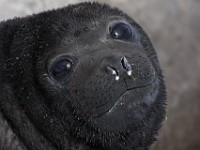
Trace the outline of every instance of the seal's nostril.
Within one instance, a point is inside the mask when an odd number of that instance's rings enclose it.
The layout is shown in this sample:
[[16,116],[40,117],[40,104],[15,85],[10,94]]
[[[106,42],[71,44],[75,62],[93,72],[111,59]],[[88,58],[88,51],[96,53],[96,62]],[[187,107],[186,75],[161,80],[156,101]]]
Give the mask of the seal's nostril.
[[127,73],[130,77],[132,74],[132,70],[131,63],[130,65],[126,57],[122,57],[121,59],[121,63],[123,67],[127,72]]
[[118,73],[116,69],[112,67],[108,66],[107,65],[107,69],[111,72],[113,73],[111,74],[116,74],[117,76]]
[[121,59],[121,63],[124,69],[126,69],[126,64],[125,59],[127,58],[124,57],[122,58]]
[[129,70],[131,69],[131,66],[128,62],[128,61],[126,57],[122,57],[121,59],[121,63],[124,69]]
[[107,69],[111,72],[112,72],[113,75],[116,75],[115,78],[116,81],[119,80],[119,75],[117,74],[119,74],[117,70],[115,68],[108,66],[107,65]]

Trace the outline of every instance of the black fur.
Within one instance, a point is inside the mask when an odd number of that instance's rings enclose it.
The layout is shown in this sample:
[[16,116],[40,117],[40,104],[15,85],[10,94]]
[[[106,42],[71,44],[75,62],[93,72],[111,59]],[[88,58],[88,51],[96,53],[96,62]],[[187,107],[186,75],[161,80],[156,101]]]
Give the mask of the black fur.
[[[0,125],[0,149],[24,149],[39,150],[43,149],[78,150],[147,150],[153,142],[163,119],[165,115],[165,88],[162,74],[155,50],[146,34],[139,25],[125,14],[117,9],[110,8],[109,6],[96,3],[81,3],[63,8],[45,12],[23,18],[17,18],[0,23],[0,121],[5,123]],[[133,41],[116,40],[109,37],[108,30],[108,26],[114,22],[125,22],[131,26],[137,35],[137,39]],[[52,64],[61,56],[69,57],[72,61],[72,70],[64,79],[58,80],[52,77],[51,70]],[[132,68],[132,75],[128,76],[121,63],[123,57],[127,58]],[[108,65],[114,67],[117,71],[119,76],[119,80],[115,80],[115,76],[107,69]]]

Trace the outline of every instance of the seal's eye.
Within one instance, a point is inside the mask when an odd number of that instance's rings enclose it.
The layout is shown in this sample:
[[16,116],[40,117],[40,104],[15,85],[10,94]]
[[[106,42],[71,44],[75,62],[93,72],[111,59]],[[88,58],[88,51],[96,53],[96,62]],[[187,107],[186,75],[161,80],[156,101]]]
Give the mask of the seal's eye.
[[61,59],[55,62],[52,66],[52,67],[51,71],[54,78],[59,79],[60,79],[68,75],[72,69],[72,62],[69,60],[65,58]]
[[128,24],[120,22],[121,23],[115,23],[115,24],[110,26],[109,29],[109,33],[112,38],[115,39],[123,40],[128,41],[132,40],[133,36],[132,30],[130,26]]

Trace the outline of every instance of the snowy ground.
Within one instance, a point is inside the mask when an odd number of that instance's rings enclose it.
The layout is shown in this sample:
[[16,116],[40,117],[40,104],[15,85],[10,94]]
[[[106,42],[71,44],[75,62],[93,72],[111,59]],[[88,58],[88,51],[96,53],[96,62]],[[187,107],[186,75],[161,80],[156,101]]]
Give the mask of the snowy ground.
[[[142,25],[142,27],[146,30],[153,42],[158,53],[162,67],[163,67],[167,85],[168,95],[168,118],[165,123],[158,141],[153,149],[156,150],[200,150],[200,144],[200,92],[200,43],[200,0],[166,0],[168,1],[160,0],[114,0],[99,0],[99,2],[106,2],[123,10],[131,16]],[[28,14],[36,13],[45,10],[55,8],[82,1],[83,0],[0,0],[0,20],[2,20],[16,16],[24,16]]]

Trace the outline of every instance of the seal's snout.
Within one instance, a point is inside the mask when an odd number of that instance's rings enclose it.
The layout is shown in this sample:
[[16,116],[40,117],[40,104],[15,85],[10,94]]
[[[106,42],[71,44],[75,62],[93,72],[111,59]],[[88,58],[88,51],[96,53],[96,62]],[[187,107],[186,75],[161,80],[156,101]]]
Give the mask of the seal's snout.
[[152,64],[148,58],[145,55],[141,54],[135,54],[131,56],[117,56],[115,55],[109,56],[103,59],[102,64],[101,64],[104,69],[106,74],[111,75],[117,81],[121,79],[122,79],[128,82],[135,87],[135,84],[143,85],[144,84],[145,85],[150,82],[155,78],[155,70]]
[[121,60],[121,64],[125,70],[126,70],[128,75],[131,76],[132,74],[132,70],[133,72],[131,64],[129,63],[126,57],[122,57]]
[[[130,64],[125,56],[121,58],[121,62],[122,63],[118,63],[120,70],[115,69],[117,68],[109,65],[107,66],[106,67],[107,72],[111,72],[114,76],[115,74],[115,80],[119,80],[120,76],[119,75],[120,71],[122,72],[126,72],[128,76],[131,76],[132,74],[132,70],[133,72],[132,68],[131,64]],[[121,67],[120,65],[121,64]]]

